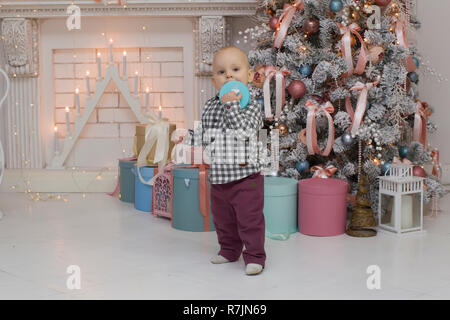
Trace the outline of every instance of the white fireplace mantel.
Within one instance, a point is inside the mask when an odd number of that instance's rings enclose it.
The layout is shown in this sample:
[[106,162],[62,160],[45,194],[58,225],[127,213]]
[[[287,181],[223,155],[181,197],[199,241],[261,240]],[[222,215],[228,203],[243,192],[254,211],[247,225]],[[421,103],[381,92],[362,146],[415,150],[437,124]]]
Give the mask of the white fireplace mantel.
[[187,16],[238,16],[253,15],[257,7],[257,0],[180,0],[156,1],[158,0],[135,0],[121,1],[126,4],[119,6],[116,0],[107,0],[108,5],[92,0],[68,1],[55,0],[39,1],[9,1],[0,1],[0,18],[12,17],[33,18],[67,17],[67,7],[73,4],[80,6],[82,16]]
[[[190,127],[192,121],[198,118],[205,99],[215,91],[209,78],[212,57],[214,52],[221,47],[230,44],[229,32],[231,17],[246,17],[254,15],[258,6],[258,0],[121,0],[122,6],[117,5],[118,0],[107,0],[108,5],[92,0],[68,1],[54,0],[38,1],[0,0],[0,25],[2,40],[0,49],[12,83],[11,95],[6,110],[7,117],[0,118],[0,126],[7,128],[5,137],[7,157],[7,169],[5,173],[5,180],[0,190],[9,192],[8,186],[17,185],[16,191],[25,191],[29,186],[19,181],[30,180],[34,191],[59,192],[63,190],[67,192],[102,192],[110,190],[114,186],[115,180],[114,173],[105,176],[101,183],[79,190],[78,183],[74,183],[71,170],[49,170],[58,177],[45,186],[44,179],[50,173],[46,168],[52,158],[49,152],[51,148],[52,136],[47,127],[41,124],[42,120],[53,119],[53,113],[49,113],[53,105],[49,83],[52,84],[51,73],[42,70],[50,70],[51,55],[48,51],[52,48],[47,31],[42,26],[55,24],[69,16],[66,9],[73,4],[80,7],[81,17],[117,18],[134,17],[133,24],[139,24],[147,17],[175,19],[179,18],[181,23],[193,29],[194,33],[190,36],[175,41],[171,38],[157,39],[155,45],[164,43],[165,47],[174,45],[183,47],[185,63],[184,71],[185,109],[192,112],[186,116],[185,123]],[[69,36],[58,42],[58,48],[72,47]],[[24,58],[24,64],[16,63],[14,57],[19,56]],[[88,19],[83,21],[86,31],[93,20]]]

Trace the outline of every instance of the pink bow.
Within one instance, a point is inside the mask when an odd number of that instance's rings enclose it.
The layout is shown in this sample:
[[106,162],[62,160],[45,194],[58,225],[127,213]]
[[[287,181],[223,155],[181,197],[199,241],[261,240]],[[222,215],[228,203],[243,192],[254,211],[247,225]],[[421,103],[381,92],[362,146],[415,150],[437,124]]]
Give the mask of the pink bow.
[[352,134],[356,134],[356,133],[360,126],[362,122],[365,112],[367,103],[368,91],[374,87],[378,85],[378,80],[372,83],[368,83],[364,84],[358,81],[349,91],[357,91],[357,90],[361,91],[358,99],[356,108],[354,113],[352,106],[350,96],[346,97],[346,111],[350,116],[352,120],[352,125],[350,128]]
[[[333,120],[330,114],[334,113],[334,106],[330,102],[326,102],[323,106],[319,107],[316,103],[311,100],[307,100],[306,105],[307,110],[308,108],[307,121],[306,136],[308,152],[309,154],[313,154],[318,153],[324,156],[328,156],[332,149],[334,142],[334,125]],[[316,120],[316,115],[317,111],[322,111],[326,116],[328,120],[328,135],[327,144],[324,150],[320,150],[317,143]]]
[[279,26],[276,31],[274,40],[273,45],[274,47],[279,49],[282,45],[284,41],[287,34],[288,29],[293,18],[298,10],[303,10],[304,8],[303,4],[303,0],[299,0],[294,4],[285,4],[282,15],[280,17],[279,22]]
[[413,140],[416,141],[420,142],[424,147],[426,146],[427,134],[427,120],[426,109],[423,105],[421,101],[417,101],[416,103],[416,107],[414,123],[413,136]]
[[[343,56],[346,60],[348,65],[348,71],[347,75],[351,75],[354,73],[361,74],[364,72],[367,61],[367,50],[364,42],[360,34],[357,32],[362,29],[355,23],[353,23],[349,26],[345,26],[338,22],[337,24],[340,30],[340,32],[343,36],[341,40],[341,51]],[[361,46],[361,52],[360,52],[356,68],[354,68],[353,63],[351,44],[351,32],[360,40]]]
[[[399,44],[405,48],[406,49],[408,49],[408,45],[406,39],[405,27],[405,23],[399,19],[397,19],[395,25],[395,31]],[[418,68],[417,67],[413,60],[412,55],[408,55],[406,59],[406,68],[408,72],[412,72],[416,70]]]
[[409,160],[406,158],[405,158],[401,160],[399,158],[395,157],[394,156],[392,163],[393,164],[402,164],[413,165],[413,163]]
[[440,174],[441,168],[439,164],[439,151],[438,149],[434,149],[431,153],[432,161],[433,162],[432,175],[433,175],[438,178]]
[[273,66],[267,66],[264,71],[266,78],[263,86],[264,98],[264,102],[265,118],[272,118],[271,104],[270,84],[271,79],[275,76],[276,84],[276,115],[277,119],[280,116],[282,108],[285,102],[285,82],[284,78],[286,75],[290,75],[290,71],[283,69],[279,70]]
[[314,174],[312,178],[326,178],[324,179],[331,177],[337,170],[337,168],[332,165],[330,165],[325,168],[323,168],[323,165],[316,165],[318,166],[314,166],[310,169],[314,172]]

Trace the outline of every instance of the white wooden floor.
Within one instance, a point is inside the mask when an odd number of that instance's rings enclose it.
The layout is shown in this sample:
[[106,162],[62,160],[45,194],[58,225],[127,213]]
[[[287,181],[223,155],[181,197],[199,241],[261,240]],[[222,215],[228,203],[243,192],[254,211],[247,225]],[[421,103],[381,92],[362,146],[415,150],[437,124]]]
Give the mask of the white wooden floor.
[[[208,260],[218,249],[215,232],[203,233],[182,232],[171,228],[169,219],[157,218],[135,210],[132,204],[126,204],[104,194],[87,194],[86,200],[79,194],[67,194],[68,202],[54,200],[34,202],[21,193],[0,193],[0,207],[6,216],[0,221],[0,299],[450,299],[450,195],[440,201],[442,210],[437,218],[425,218],[426,234],[402,237],[380,234],[372,239],[353,238],[346,235],[326,238],[311,237],[296,233],[286,241],[266,240],[267,262],[262,275],[250,277],[245,275],[242,257],[238,262],[214,266]],[[367,285],[369,265],[378,265],[381,271],[381,290],[368,290]],[[74,275],[66,272],[70,265],[80,266],[80,289],[68,289],[68,278]]]

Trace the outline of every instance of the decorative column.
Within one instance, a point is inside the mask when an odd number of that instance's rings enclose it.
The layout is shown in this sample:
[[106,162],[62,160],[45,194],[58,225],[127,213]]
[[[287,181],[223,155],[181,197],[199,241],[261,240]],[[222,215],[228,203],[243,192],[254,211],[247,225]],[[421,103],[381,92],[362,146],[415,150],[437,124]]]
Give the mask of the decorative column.
[[226,24],[225,17],[221,16],[201,16],[196,22],[195,28],[196,32],[195,40],[197,49],[196,52],[196,102],[195,104],[198,109],[198,115],[201,115],[202,108],[207,100],[216,94],[216,90],[211,83],[212,69],[212,62],[215,52],[219,49],[227,45],[226,36]]
[[39,28],[37,20],[21,18],[4,18],[1,22],[1,37],[3,44],[6,71],[11,80],[11,87],[5,114],[2,125],[6,127],[6,162],[7,168],[43,168],[42,145],[39,122],[40,116],[39,91],[39,49],[38,42]]

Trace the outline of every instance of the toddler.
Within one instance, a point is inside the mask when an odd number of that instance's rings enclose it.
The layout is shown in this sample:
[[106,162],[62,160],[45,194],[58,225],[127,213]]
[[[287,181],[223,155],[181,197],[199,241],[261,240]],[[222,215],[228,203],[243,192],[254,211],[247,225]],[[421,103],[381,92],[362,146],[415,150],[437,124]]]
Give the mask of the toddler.
[[[251,161],[255,156],[254,152],[249,152],[249,141],[250,135],[255,134],[252,138],[256,138],[257,132],[262,126],[262,116],[260,108],[256,102],[251,100],[245,108],[241,108],[240,103],[241,93],[229,92],[220,99],[218,94],[207,101],[202,113],[201,125],[203,134],[203,146],[212,141],[205,141],[204,133],[208,130],[215,130],[225,135],[226,131],[233,131],[235,135],[231,143],[228,137],[214,140],[210,146],[216,156],[210,156],[210,163],[209,177],[211,185],[211,209],[220,247],[218,254],[210,259],[212,263],[217,264],[237,261],[242,253],[246,268],[246,275],[257,275],[264,269],[266,256],[264,248],[265,234],[265,222],[263,213],[264,201],[264,177],[260,172],[260,164],[256,161]],[[250,66],[246,53],[235,47],[224,47],[216,52],[212,64],[213,75],[211,79],[215,89],[220,90],[224,84],[230,81],[240,81],[246,85],[253,80],[254,73]],[[229,152],[230,143],[234,145],[233,154]],[[239,144],[238,140],[247,142]],[[224,162],[223,156],[229,158]],[[244,245],[246,249],[242,252]]]

